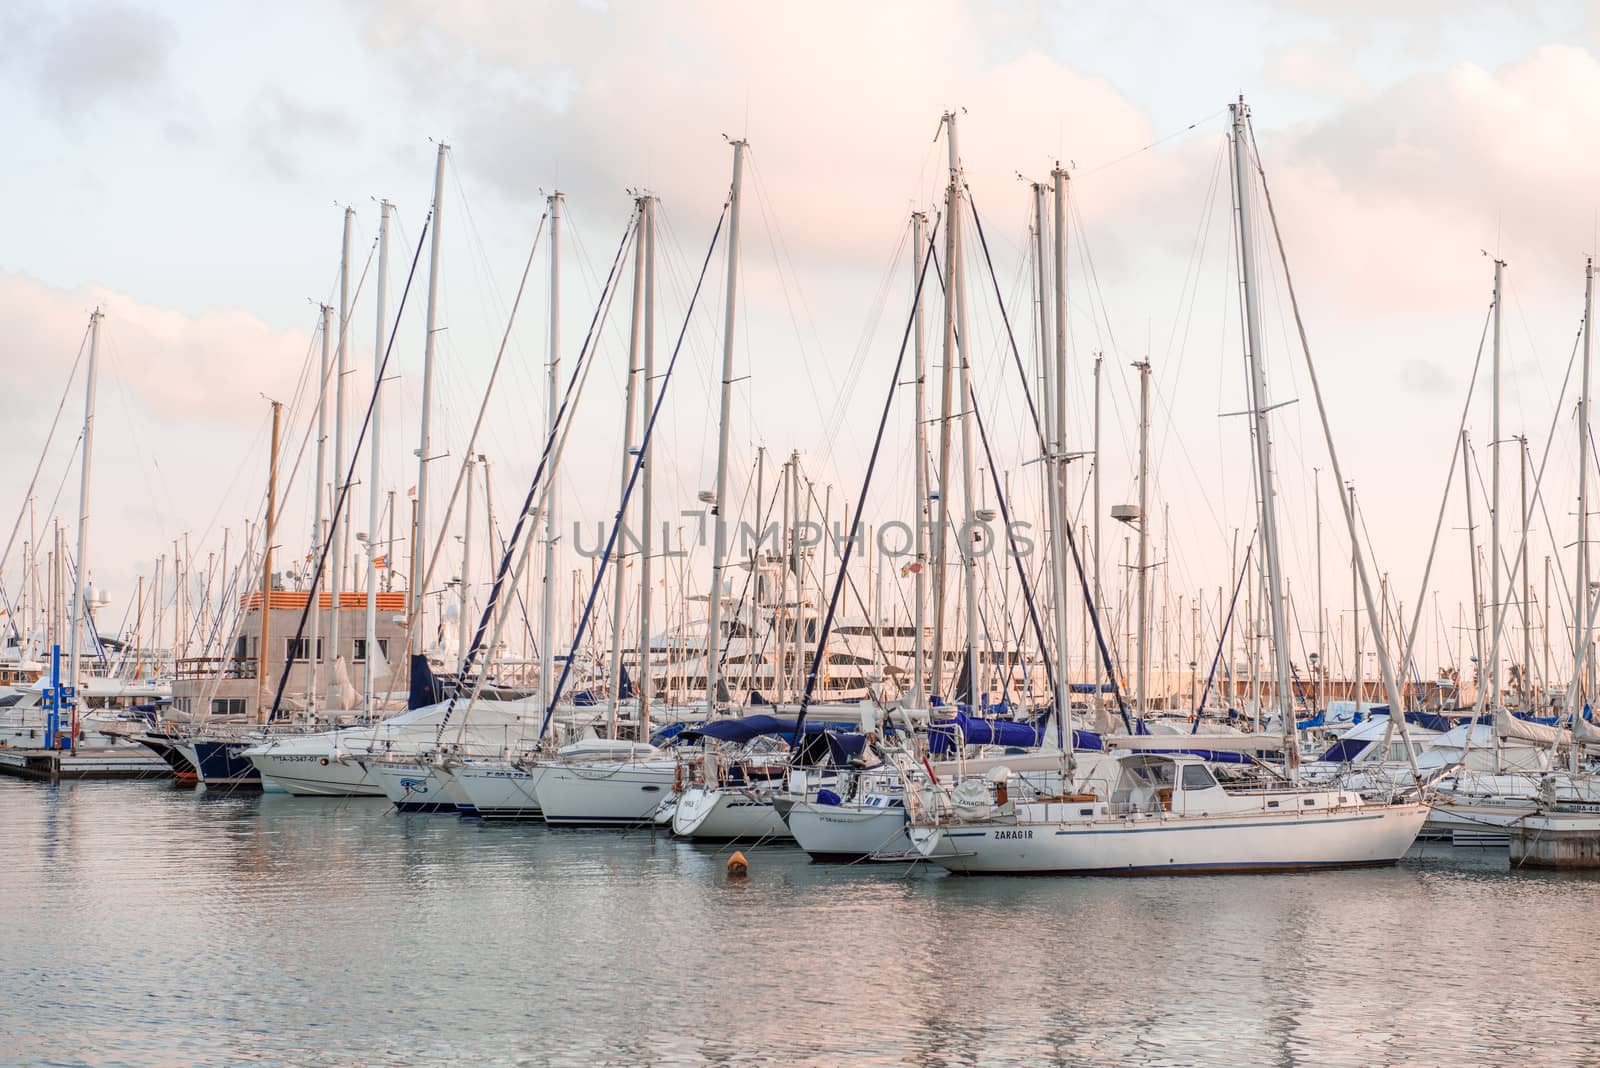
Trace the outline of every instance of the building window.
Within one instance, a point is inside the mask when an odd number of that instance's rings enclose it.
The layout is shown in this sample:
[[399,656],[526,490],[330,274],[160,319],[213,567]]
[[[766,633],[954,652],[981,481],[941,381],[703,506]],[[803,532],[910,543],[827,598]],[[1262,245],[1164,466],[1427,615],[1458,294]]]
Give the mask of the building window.
[[[356,638],[354,642],[354,661],[363,663],[367,658],[367,644],[365,638]],[[389,638],[378,638],[377,642],[379,654],[384,661],[388,661],[389,651]]]
[[[291,661],[306,661],[309,647],[309,638],[292,638],[286,640],[286,656]],[[322,657],[323,647],[321,637],[317,642],[317,654],[319,661]]]
[[211,702],[211,715],[216,716],[243,716],[246,712],[246,700],[242,698],[213,698]]
[[234,650],[234,658],[240,660],[251,659],[251,654],[250,650],[251,640],[248,635],[239,635],[236,639]]

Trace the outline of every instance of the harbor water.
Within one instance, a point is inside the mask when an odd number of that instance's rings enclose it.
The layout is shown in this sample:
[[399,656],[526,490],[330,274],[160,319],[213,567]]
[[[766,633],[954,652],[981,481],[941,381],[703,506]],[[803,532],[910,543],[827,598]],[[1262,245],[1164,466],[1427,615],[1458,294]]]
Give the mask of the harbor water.
[[1506,851],[1420,846],[1398,868],[1305,875],[1134,879],[964,878],[917,866],[815,866],[791,846],[751,847],[748,879],[726,877],[727,847],[688,844],[657,833],[594,833],[396,813],[382,800],[200,795],[159,783],[0,784],[0,1063],[53,1065],[812,1064],[928,1065],[1143,1064],[1568,1064],[1600,1062],[1600,877],[1509,871]]

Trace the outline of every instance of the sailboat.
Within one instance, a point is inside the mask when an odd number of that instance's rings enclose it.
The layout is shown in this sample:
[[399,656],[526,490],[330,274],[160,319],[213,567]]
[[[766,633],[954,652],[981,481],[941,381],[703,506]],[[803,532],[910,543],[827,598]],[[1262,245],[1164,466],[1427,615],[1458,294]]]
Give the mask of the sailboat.
[[[682,776],[678,759],[649,744],[642,730],[626,757],[595,760],[573,752],[558,752],[555,759],[538,762],[536,792],[543,819],[552,824],[609,826],[649,824]],[[735,140],[733,175],[725,210],[728,229],[726,298],[724,308],[723,365],[716,488],[709,500],[716,517],[706,639],[704,716],[714,716],[725,701],[720,653],[731,629],[722,618],[722,569],[727,557],[728,523],[720,504],[728,499],[728,461],[739,258],[739,226],[745,141]],[[647,414],[639,444],[625,443],[629,458],[617,522],[611,530],[611,542],[573,643],[574,649],[588,624],[598,584],[603,578],[632,489],[642,469],[649,486],[649,449],[655,422],[677,354],[676,350],[654,398],[645,395],[643,407]],[[653,321],[654,198],[641,197],[638,208],[640,234],[635,247],[635,330],[630,363],[635,365],[640,333],[636,325]],[[546,689],[547,719],[553,716],[560,693],[560,685]],[[648,366],[653,333],[646,327],[643,338]],[[641,697],[641,724],[648,723],[648,693]],[[636,399],[633,374],[629,374],[629,405]],[[648,634],[648,620],[642,620],[641,635]],[[701,277],[710,261],[709,249]]]
[[[973,873],[1125,874],[1271,871],[1392,864],[1410,848],[1428,815],[1429,805],[1423,800],[1370,801],[1351,790],[1307,788],[1298,783],[1293,702],[1283,601],[1268,399],[1262,363],[1251,222],[1253,181],[1247,107],[1241,99],[1231,107],[1238,246],[1241,264],[1258,509],[1274,637],[1279,713],[1288,767],[1281,783],[1222,784],[1201,757],[1177,752],[1128,752],[1115,754],[1102,774],[1070,774],[1070,787],[1052,796],[1019,783],[1014,794],[1012,776],[1000,767],[981,779],[967,778],[951,787],[932,786],[908,797],[910,842],[931,861],[951,871]],[[1064,242],[1065,218],[1058,212],[1055,240]],[[1064,351],[1054,352],[1057,376],[1065,373]],[[1058,204],[1066,175],[1057,169]],[[1064,301],[1063,279],[1057,278],[1057,300]],[[1064,756],[1064,773],[1072,770],[1070,749]],[[1059,530],[1053,534],[1052,550],[1061,550]],[[1058,615],[1065,609],[1059,595],[1053,608]],[[1410,741],[1402,719],[1400,729],[1409,751]],[[1058,700],[1057,716],[1069,714]]]

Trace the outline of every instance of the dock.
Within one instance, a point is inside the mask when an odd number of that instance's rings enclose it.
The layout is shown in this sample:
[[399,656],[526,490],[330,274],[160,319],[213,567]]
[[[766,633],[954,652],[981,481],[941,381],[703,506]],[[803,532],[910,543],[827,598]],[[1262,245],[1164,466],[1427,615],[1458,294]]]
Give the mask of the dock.
[[1569,809],[1563,807],[1535,813],[1521,821],[1511,830],[1509,843],[1511,867],[1569,870],[1600,870],[1600,807],[1583,806]]
[[0,747],[0,774],[38,781],[156,779],[171,778],[172,768],[153,752],[141,752],[127,748],[81,748],[75,751],[26,748]]

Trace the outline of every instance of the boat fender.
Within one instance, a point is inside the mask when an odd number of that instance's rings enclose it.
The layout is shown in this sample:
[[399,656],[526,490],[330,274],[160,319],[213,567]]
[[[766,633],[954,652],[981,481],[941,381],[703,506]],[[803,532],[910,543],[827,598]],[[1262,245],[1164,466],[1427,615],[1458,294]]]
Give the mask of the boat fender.
[[674,777],[673,792],[676,794],[682,794],[684,787],[684,765],[679,763],[675,766]]

